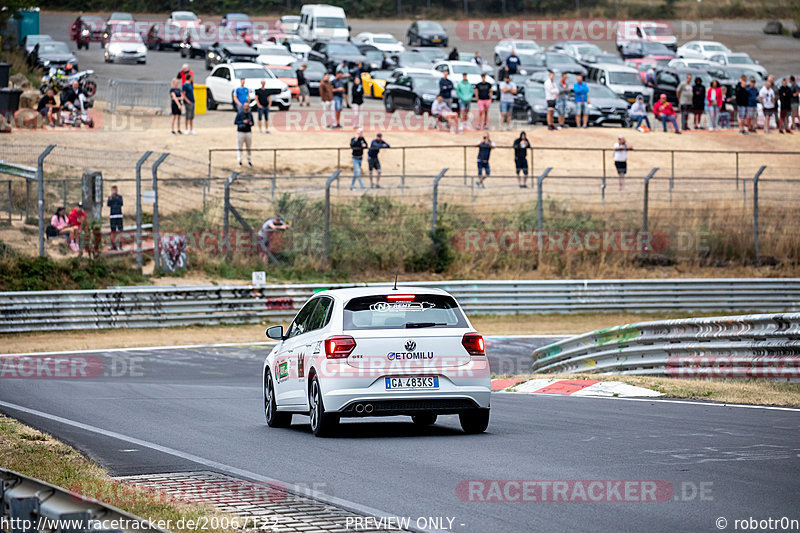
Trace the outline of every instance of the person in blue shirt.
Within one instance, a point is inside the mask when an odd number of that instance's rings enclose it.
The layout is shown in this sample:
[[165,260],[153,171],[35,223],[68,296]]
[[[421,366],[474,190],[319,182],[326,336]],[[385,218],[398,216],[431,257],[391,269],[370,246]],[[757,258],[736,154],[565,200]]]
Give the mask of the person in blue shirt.
[[[381,188],[379,184],[381,173],[381,168],[378,156],[381,148],[390,148],[389,144],[383,140],[382,133],[377,133],[375,138],[370,144],[368,151],[368,162],[370,182],[371,188]],[[376,178],[373,185],[373,170],[376,170]]]
[[576,107],[575,111],[576,117],[576,126],[586,128],[588,127],[588,99],[589,89],[587,84],[583,79],[582,75],[578,74],[575,82],[573,86],[574,100]]
[[236,88],[233,95],[234,99],[234,103],[236,107],[237,111],[241,110],[245,102],[249,102],[249,89],[245,87],[245,78],[241,78],[240,83],[240,87]]
[[519,70],[520,63],[520,59],[516,54],[516,50],[512,48],[510,55],[507,57],[506,62],[507,74],[517,74]]
[[186,74],[186,80],[182,87],[183,103],[185,118],[185,125],[187,132],[187,134],[196,135],[196,132],[193,127],[195,112],[195,103],[193,79],[193,74]]
[[756,86],[756,82],[755,77],[750,77],[749,82],[749,86],[747,87],[748,99],[748,127],[750,132],[756,132],[757,128],[757,108],[759,100],[759,90]]
[[448,79],[448,71],[444,70],[443,73],[443,77],[439,79],[439,94],[447,105],[450,106],[452,105],[452,93],[454,89],[454,85],[452,81]]

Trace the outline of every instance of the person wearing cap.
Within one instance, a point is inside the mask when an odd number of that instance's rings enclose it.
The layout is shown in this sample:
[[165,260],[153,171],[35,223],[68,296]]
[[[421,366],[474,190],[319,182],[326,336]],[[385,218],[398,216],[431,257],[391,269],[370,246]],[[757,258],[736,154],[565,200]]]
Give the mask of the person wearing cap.
[[651,130],[651,125],[647,113],[647,109],[642,95],[638,95],[635,102],[630,108],[629,112],[631,119],[637,121],[634,127],[638,130],[641,126],[642,122],[646,123],[647,132]]
[[627,160],[628,150],[633,150],[632,146],[628,145],[624,136],[620,135],[614,146],[614,161],[619,177],[619,188],[621,191],[624,187],[624,179],[627,172]]
[[[390,148],[389,144],[383,140],[382,133],[376,133],[376,138],[371,142],[368,151],[368,163],[370,182],[370,188],[381,188],[379,183],[381,176],[381,166],[378,158],[379,152],[381,148]],[[376,173],[376,178],[373,184],[373,169]]]
[[670,122],[673,126],[676,134],[681,134],[675,115],[675,111],[671,103],[667,99],[666,94],[662,93],[658,102],[653,107],[653,111],[655,118],[662,121],[663,127],[663,131],[667,133],[667,122]]

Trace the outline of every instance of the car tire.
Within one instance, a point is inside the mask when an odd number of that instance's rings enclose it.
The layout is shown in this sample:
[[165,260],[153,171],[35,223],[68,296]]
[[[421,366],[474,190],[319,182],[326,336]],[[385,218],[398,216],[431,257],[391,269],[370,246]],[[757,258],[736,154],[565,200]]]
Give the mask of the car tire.
[[207,109],[212,110],[216,110],[218,106],[217,102],[215,101],[211,92],[210,89],[207,89]]
[[268,426],[274,428],[286,428],[291,425],[292,417],[292,413],[279,412],[277,409],[273,381],[270,369],[266,368],[266,374],[264,386],[265,418]]
[[418,97],[416,97],[414,101],[413,108],[414,113],[417,115],[422,115],[423,111],[422,106],[422,100]]
[[415,425],[420,426],[429,426],[435,424],[439,415],[432,413],[419,413],[421,414],[412,415],[412,420]]
[[460,413],[459,416],[460,423],[463,431],[468,434],[475,434],[485,432],[488,426],[490,414],[490,409],[476,409],[469,411]]
[[390,94],[386,95],[385,93],[384,98],[384,105],[385,111],[389,113],[393,113],[395,111],[393,99],[392,95]]
[[502,61],[499,55],[495,54],[494,59],[495,65],[500,66],[502,63]]
[[324,437],[332,434],[338,425],[339,421],[339,415],[325,412],[322,396],[317,377],[314,375],[309,392],[309,405],[310,409],[309,413],[312,433],[317,437]]
[[277,104],[280,111],[288,111],[290,108],[290,104],[288,105]]
[[528,124],[534,124],[535,122],[535,114],[532,108],[528,107],[526,111],[526,119]]

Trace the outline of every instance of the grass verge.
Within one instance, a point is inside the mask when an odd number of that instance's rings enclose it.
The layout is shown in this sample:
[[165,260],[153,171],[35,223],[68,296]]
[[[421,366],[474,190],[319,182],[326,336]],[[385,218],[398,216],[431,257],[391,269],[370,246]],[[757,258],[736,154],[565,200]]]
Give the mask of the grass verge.
[[[117,481],[111,478],[105,470],[85,457],[78,451],[46,434],[25,425],[11,418],[0,415],[0,463],[4,467],[25,475],[90,496],[145,519],[170,520],[176,525],[181,518],[196,521],[200,517],[224,516],[211,505],[172,502],[159,493]],[[194,530],[175,528],[175,532]],[[210,531],[228,531],[223,529],[211,529]]]
[[775,382],[755,380],[746,381],[730,380],[697,380],[661,377],[638,376],[607,374],[527,374],[514,376],[494,376],[500,378],[510,377],[524,379],[586,379],[602,381],[618,381],[632,385],[646,388],[663,393],[666,397],[680,399],[705,400],[726,403],[755,405],[800,407],[800,383]]

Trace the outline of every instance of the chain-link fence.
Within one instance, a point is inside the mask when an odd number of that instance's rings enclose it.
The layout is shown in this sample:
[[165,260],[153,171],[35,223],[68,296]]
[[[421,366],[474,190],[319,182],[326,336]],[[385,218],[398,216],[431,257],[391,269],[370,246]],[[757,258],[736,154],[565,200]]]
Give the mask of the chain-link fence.
[[[370,173],[364,157],[361,180],[355,179],[349,150],[256,150],[253,168],[239,168],[232,150],[213,150],[206,161],[169,154],[156,170],[158,195],[156,232],[186,236],[191,266],[218,268],[221,264],[256,268],[269,260],[299,271],[434,271],[465,276],[548,268],[567,274],[577,264],[593,265],[600,276],[620,265],[671,265],[685,263],[725,266],[759,262],[792,263],[800,259],[800,236],[792,223],[800,193],[792,171],[800,160],[799,153],[633,151],[624,180],[617,177],[612,150],[536,148],[528,153],[528,175],[517,173],[513,149],[498,146],[491,155],[491,174],[480,187],[475,166],[476,147],[395,147],[381,152],[382,174]],[[115,184],[125,199],[126,226],[133,223],[137,193],[136,168],[143,152],[107,151],[56,146],[42,164],[44,213],[48,221],[57,206],[71,206],[85,197],[84,171],[102,171],[105,190]],[[37,180],[7,174],[11,187],[0,181],[0,214],[9,214],[15,224],[37,225]],[[153,224],[154,163],[161,154],[155,151],[141,166],[142,223]],[[35,170],[43,146],[7,144],[0,149],[0,161]],[[279,216],[289,221],[291,230],[258,233],[266,220]]]

